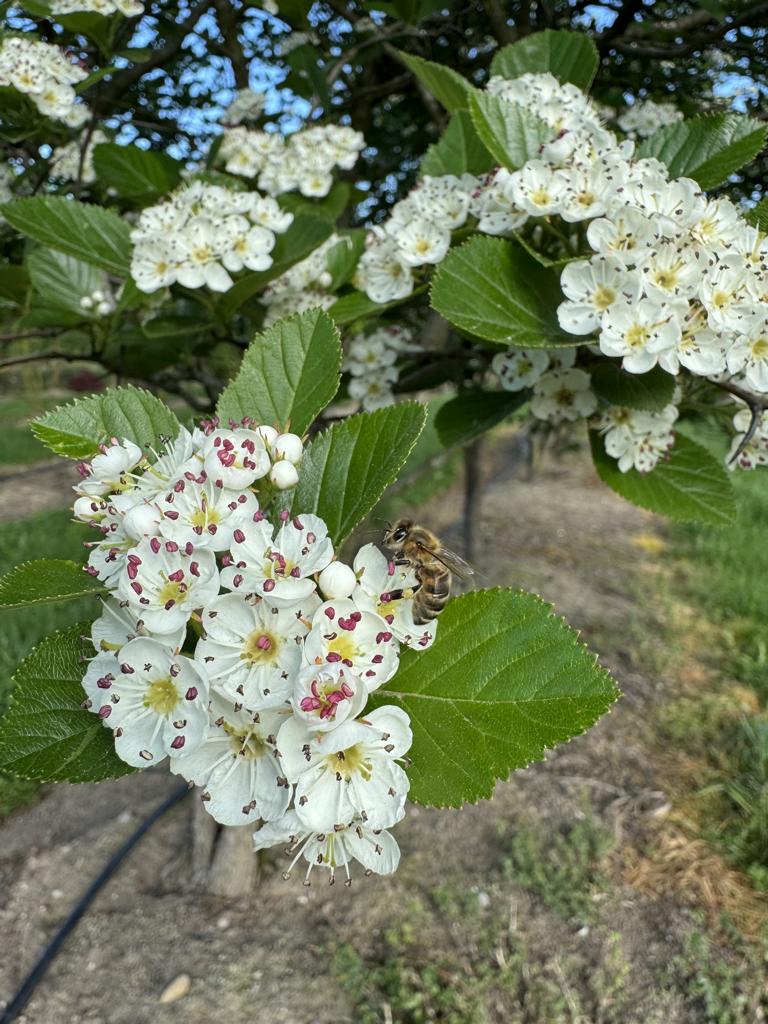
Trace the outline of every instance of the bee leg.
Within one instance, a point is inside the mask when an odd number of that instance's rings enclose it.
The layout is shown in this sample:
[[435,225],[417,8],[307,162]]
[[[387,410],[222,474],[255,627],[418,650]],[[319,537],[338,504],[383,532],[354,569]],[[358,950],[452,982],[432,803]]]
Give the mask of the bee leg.
[[422,584],[419,582],[410,587],[406,588],[401,588],[388,592],[389,601],[394,601],[413,597],[417,591],[421,588]]
[[411,566],[412,564],[411,560],[404,558],[394,559],[392,563],[396,566]]

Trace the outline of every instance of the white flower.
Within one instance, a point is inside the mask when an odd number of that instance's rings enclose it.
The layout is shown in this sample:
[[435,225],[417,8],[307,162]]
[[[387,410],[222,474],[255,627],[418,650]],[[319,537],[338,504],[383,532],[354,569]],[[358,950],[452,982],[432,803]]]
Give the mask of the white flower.
[[398,228],[393,235],[397,243],[401,258],[410,266],[420,266],[426,264],[436,264],[443,260],[450,246],[450,230],[442,227],[430,220],[422,217],[411,220],[406,226]]
[[336,826],[347,826],[360,819],[371,829],[383,829],[393,826],[400,818],[409,787],[408,776],[396,761],[405,755],[413,740],[407,714],[397,707],[385,706],[376,709],[364,719],[345,722],[331,732],[315,733],[294,718],[287,720],[278,733],[277,745],[283,768],[289,781],[296,784],[294,808],[298,817],[306,828],[321,832],[331,831]]
[[559,212],[566,199],[566,193],[568,186],[568,179],[566,175],[554,169],[542,161],[533,159],[527,162],[520,170],[513,173],[506,189],[508,196],[517,207],[534,216],[543,216]]
[[323,603],[315,613],[311,630],[304,641],[304,658],[306,663],[316,666],[326,664],[342,664],[351,670],[364,681],[370,692],[389,680],[398,669],[398,648],[392,628],[380,615],[368,610],[360,610],[352,599],[339,599]]
[[559,324],[569,333],[579,335],[588,334],[599,328],[602,319],[607,310],[619,299],[632,303],[639,298],[641,284],[638,275],[628,270],[615,257],[597,256],[589,260],[579,261],[568,264],[563,270],[560,283],[568,301],[562,303],[557,309]]
[[667,350],[659,355],[659,365],[669,373],[677,374],[681,365],[698,376],[710,376],[723,372],[726,367],[726,345],[721,335],[704,326],[685,325],[683,329],[683,334],[676,348]]
[[291,696],[294,681],[302,665],[302,643],[310,627],[311,616],[320,602],[313,594],[300,604],[282,609],[270,606],[264,600],[231,593],[218,596],[208,602],[202,613],[203,638],[199,640],[195,649],[195,659],[203,664],[213,687],[234,703],[242,703],[250,712],[285,702]]
[[177,239],[178,264],[176,270],[176,278],[183,286],[194,289],[205,286],[213,291],[222,292],[227,291],[233,284],[232,278],[221,263],[220,240],[221,227],[207,217],[200,216],[192,219]]
[[254,847],[256,851],[287,843],[289,847],[285,852],[293,858],[282,878],[288,880],[291,870],[302,856],[308,864],[304,884],[309,886],[311,871],[324,867],[330,871],[330,884],[334,883],[336,870],[344,869],[346,876],[346,885],[352,884],[348,866],[354,859],[363,866],[366,874],[374,873],[382,875],[391,874],[397,869],[400,858],[399,847],[388,831],[372,829],[360,821],[325,834],[308,830],[294,810],[289,810],[284,817],[274,822],[265,823],[254,834]]
[[357,583],[355,572],[350,566],[338,561],[332,561],[320,574],[318,580],[319,589],[325,598],[330,600],[347,598],[351,595]]
[[618,119],[618,124],[622,130],[633,136],[647,137],[652,135],[661,128],[674,123],[683,119],[683,113],[670,103],[657,103],[651,100],[646,100],[633,103]]
[[729,373],[743,373],[748,386],[759,392],[768,392],[768,314],[764,314],[755,319],[735,340],[726,353],[727,366]]
[[235,531],[231,552],[232,564],[222,570],[221,580],[224,587],[244,593],[256,592],[276,607],[285,607],[304,601],[315,592],[315,584],[311,577],[326,567],[333,559],[333,548],[324,522],[315,515],[301,515],[283,523],[275,536],[272,525],[257,514],[255,521],[247,526]]
[[[751,425],[752,415],[750,409],[741,407],[732,420],[736,433],[726,460],[727,467],[732,470],[737,468],[751,470],[759,466],[768,466],[768,413],[764,412],[760,414],[757,427],[750,441],[743,447],[743,441]],[[736,459],[736,452],[743,448]]]
[[365,252],[358,263],[357,274],[358,285],[372,301],[382,304],[408,297],[413,290],[413,280],[410,267],[397,248],[392,245],[379,242]]
[[177,542],[152,537],[143,540],[126,555],[126,565],[120,577],[117,592],[120,600],[126,601],[151,633],[173,633],[188,621],[193,610],[206,604],[218,593],[219,577],[215,556],[208,548],[195,549],[191,543],[181,547]]
[[361,713],[368,699],[368,690],[363,680],[342,663],[317,665],[304,665],[294,684],[292,703],[295,716],[316,732],[325,732],[337,727],[349,718],[354,718]]
[[121,759],[136,767],[143,767],[161,760],[168,755],[188,754],[203,742],[208,720],[208,683],[200,667],[184,656],[175,654],[158,640],[140,637],[127,643],[118,654],[98,654],[92,661],[82,682],[92,709],[115,734],[115,751]]
[[542,349],[509,349],[494,355],[491,364],[493,370],[498,376],[502,389],[512,392],[519,391],[532,386],[549,365],[549,357],[546,351]]
[[143,453],[137,445],[126,439],[119,441],[115,439],[111,445],[100,445],[100,454],[93,457],[90,463],[80,463],[78,469],[84,481],[77,489],[89,496],[97,496],[124,489],[125,485],[132,485],[129,474],[143,458]]
[[614,257],[627,267],[633,266],[644,258],[648,249],[654,246],[660,235],[660,229],[648,213],[632,206],[618,210],[609,217],[601,218],[591,222],[587,230],[587,239],[590,245],[596,252]]
[[373,543],[362,547],[356,554],[353,565],[359,585],[352,595],[353,602],[361,609],[374,612],[390,627],[396,639],[407,646],[425,650],[434,642],[437,626],[437,619],[423,625],[416,625],[413,618],[413,596],[420,582],[410,567],[397,566],[392,559],[388,559]]
[[202,449],[204,468],[207,475],[215,482],[226,488],[239,489],[247,488],[257,480],[267,475],[270,469],[270,460],[261,436],[255,430],[243,429],[228,430],[220,429],[212,432],[206,439]]
[[601,351],[608,356],[623,356],[622,367],[632,373],[644,373],[651,369],[656,363],[660,353],[676,348],[681,338],[681,325],[672,308],[648,299],[642,299],[632,304],[617,303],[609,309],[603,319],[599,342]]
[[715,266],[701,278],[699,289],[699,297],[707,313],[709,326],[716,331],[736,331],[751,317],[754,306],[754,300],[749,291],[750,279],[748,272],[743,266],[733,265],[727,262]]
[[234,826],[247,824],[258,819],[270,820],[282,817],[288,807],[291,791],[275,753],[275,740],[288,712],[280,709],[263,710],[256,714],[236,710],[215,693],[211,702],[211,720],[203,743],[192,753],[184,757],[172,758],[170,766],[172,772],[203,788],[202,799],[207,812],[221,824]]
[[298,466],[303,456],[303,443],[301,437],[292,433],[282,433],[275,437],[271,443],[272,455],[273,459],[278,460],[285,460]]
[[273,485],[279,490],[287,490],[296,486],[299,479],[299,474],[294,464],[286,460],[279,460],[273,464],[270,471],[269,478]]
[[675,299],[688,299],[694,296],[701,274],[700,269],[691,251],[673,242],[662,244],[647,253],[639,268],[644,280],[645,291],[648,297],[658,302],[668,302]]
[[[102,614],[91,624],[91,640],[97,651],[118,651],[129,642],[137,637],[147,635],[143,622],[130,607],[123,605],[111,597],[102,602]],[[186,635],[186,623],[173,632],[163,634],[158,638],[168,649],[174,652],[180,650]]]
[[[191,542],[196,548],[207,547],[214,551],[224,551],[230,547],[234,530],[250,521],[259,508],[258,500],[251,491],[242,492],[238,490],[226,488],[216,483],[203,471],[198,477],[188,472],[171,482],[168,492],[156,502],[154,507],[160,535],[184,545]],[[136,515],[135,509],[128,515]]]
[[673,425],[678,415],[677,407],[670,404],[658,412],[612,407],[603,414],[600,422],[601,432],[605,437],[605,451],[618,461],[618,468],[623,474],[633,469],[643,473],[653,469],[660,458],[665,456],[674,443]]
[[556,424],[566,421],[573,421],[590,416],[597,407],[597,399],[590,387],[590,379],[588,373],[578,369],[552,370],[542,376],[534,386],[534,395],[531,402],[531,410],[536,417]]

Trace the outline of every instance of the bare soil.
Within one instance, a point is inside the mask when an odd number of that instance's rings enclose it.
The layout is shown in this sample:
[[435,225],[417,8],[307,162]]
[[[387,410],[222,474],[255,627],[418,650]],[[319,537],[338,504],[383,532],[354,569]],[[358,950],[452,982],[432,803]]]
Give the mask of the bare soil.
[[[458,898],[474,892],[481,906],[506,919],[503,958],[523,944],[533,965],[576,964],[563,991],[565,1002],[594,1007],[586,1017],[575,1012],[564,1020],[683,1024],[703,1022],[662,979],[693,919],[693,907],[671,893],[628,884],[623,865],[654,854],[643,844],[669,810],[663,780],[649,752],[649,730],[661,700],[675,681],[658,677],[664,661],[657,609],[640,582],[656,565],[659,526],[654,518],[616,498],[598,482],[584,453],[544,462],[530,482],[508,475],[508,448],[500,447],[485,468],[489,483],[478,522],[477,564],[487,585],[516,585],[539,593],[583,633],[618,680],[625,696],[594,729],[498,787],[492,800],[459,811],[413,808],[395,832],[402,849],[401,868],[393,878],[356,878],[351,888],[282,880],[277,856],[267,863],[255,896],[234,904],[191,893],[191,799],[171,812],[149,834],[93,905],[37,990],[22,1020],[30,1024],[195,1024],[206,1022],[277,1024],[350,1024],[361,1019],[331,968],[331,948],[348,943],[369,959],[381,951],[386,927],[416,898],[424,897],[433,909],[419,941],[424,955],[462,957],[462,917],[453,904],[435,905],[431,893],[444,886]],[[0,965],[0,996],[8,998],[83,888],[140,819],[178,783],[160,768],[102,786],[48,786],[38,804],[14,815],[0,826],[0,932],[6,938]],[[501,869],[516,828],[533,826],[552,838],[584,816],[587,803],[599,824],[616,836],[617,848],[610,862],[611,888],[598,897],[597,920],[590,926],[558,917]],[[625,1010],[612,1018],[603,996],[594,996],[598,974],[606,971],[607,942],[618,936],[626,963]],[[420,515],[458,547],[461,493],[458,485]],[[525,993],[498,990],[486,1002],[489,1021],[538,1020],[524,1015]],[[189,993],[170,1005],[160,1004],[160,993],[181,973],[192,977]],[[3,503],[17,500],[19,482],[9,480],[2,489]],[[381,1020],[400,1020],[384,1007]],[[49,492],[59,501],[61,481]]]

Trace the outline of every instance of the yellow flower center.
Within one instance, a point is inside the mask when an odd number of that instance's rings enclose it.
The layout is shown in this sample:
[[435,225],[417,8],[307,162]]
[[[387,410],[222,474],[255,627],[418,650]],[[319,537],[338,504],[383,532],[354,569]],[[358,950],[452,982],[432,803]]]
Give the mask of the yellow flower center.
[[170,714],[181,700],[180,694],[171,678],[165,678],[152,682],[146,692],[144,699],[144,706],[149,708],[159,715],[165,715]]
[[571,405],[574,398],[574,391],[564,388],[560,390],[553,396],[556,403],[562,406],[567,406]]
[[335,752],[326,758],[326,763],[332,772],[339,775],[348,780],[355,774],[360,774],[365,781],[369,781],[372,774],[372,762],[365,757],[364,751],[360,743],[344,750]]
[[358,650],[353,641],[348,633],[339,633],[334,640],[329,643],[328,650],[331,653],[338,654],[342,661],[353,661],[358,654]]
[[768,337],[762,336],[751,343],[751,351],[753,359],[764,359],[768,357]]
[[551,198],[550,194],[546,188],[540,187],[531,193],[530,199],[533,204],[537,206],[543,206],[547,205],[551,202]]
[[727,306],[731,299],[731,293],[720,291],[715,291],[712,297],[712,303],[718,308],[723,308]]
[[616,291],[603,285],[599,285],[593,296],[593,302],[597,310],[602,311],[606,310],[614,301],[616,297]]
[[240,658],[249,662],[259,664],[275,664],[281,646],[279,641],[274,635],[258,628],[250,634],[246,639]]
[[179,604],[183,603],[187,596],[187,589],[183,583],[168,580],[158,591],[158,599],[161,604],[165,606],[172,602],[174,604]]
[[255,760],[264,756],[268,750],[268,746],[256,731],[249,729],[240,729],[226,722],[222,726],[231,739],[231,747],[234,753],[246,760]]
[[649,333],[647,329],[641,325],[636,324],[629,328],[625,335],[625,341],[630,348],[642,348],[647,342],[649,337]]
[[220,515],[216,510],[206,506],[197,508],[190,518],[190,525],[195,528],[206,529],[210,524],[218,525],[220,521]]

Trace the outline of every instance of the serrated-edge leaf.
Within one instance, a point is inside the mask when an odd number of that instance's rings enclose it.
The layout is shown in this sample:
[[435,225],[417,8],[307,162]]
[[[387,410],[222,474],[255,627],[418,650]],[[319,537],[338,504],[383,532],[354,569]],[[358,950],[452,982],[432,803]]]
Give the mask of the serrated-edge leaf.
[[539,73],[550,72],[563,83],[570,82],[587,92],[591,85],[599,65],[599,55],[593,40],[585,34],[566,30],[547,29],[530,35],[498,50],[491,63],[491,74],[513,79],[525,73]]
[[603,438],[597,431],[590,431],[590,439],[593,461],[597,474],[604,483],[630,503],[679,522],[701,522],[717,525],[729,525],[736,511],[734,490],[726,469],[705,448],[678,432],[675,437],[675,443],[667,459],[660,461],[654,469],[643,475],[633,469],[621,474],[616,460],[606,453]]
[[704,189],[711,189],[724,183],[732,173],[751,161],[766,144],[766,126],[757,120],[739,114],[715,114],[699,116],[665,126],[641,143],[637,151],[637,157],[656,157],[668,167],[671,177],[691,177]]
[[110,210],[64,197],[46,196],[21,198],[1,205],[0,211],[11,226],[36,241],[98,267],[126,277],[129,271],[131,247],[128,223]]
[[[85,695],[81,682],[85,670],[83,658],[94,648],[81,638],[90,630],[90,623],[84,622],[44,637],[19,665],[13,678],[10,706],[0,721],[0,770],[18,777],[45,781],[95,782],[128,774],[136,770],[117,757],[111,732],[100,720],[82,707]],[[74,740],[74,750],[67,747]]]
[[[314,513],[324,520],[337,547],[374,507],[388,486],[395,481],[416,443],[426,423],[427,406],[416,402],[403,402],[371,412],[362,412],[330,427],[317,436],[305,450],[298,483],[292,497],[292,511],[294,515]],[[365,449],[358,450],[360,436],[366,424],[376,425]],[[331,474],[332,461],[335,457],[336,463]],[[384,459],[387,467],[381,470]]]
[[474,92],[474,87],[456,71],[446,65],[427,60],[416,55],[400,52],[400,58],[430,93],[450,112],[467,108],[469,96]]
[[457,110],[453,115],[440,141],[429,146],[420,166],[420,175],[440,176],[450,174],[459,176],[465,173],[480,175],[490,171],[495,165],[494,158],[479,138],[470,114],[467,110]]
[[480,140],[503,167],[515,170],[520,168],[529,160],[537,156],[542,144],[553,137],[553,129],[519,104],[510,102],[489,93],[478,93],[470,98],[470,113]]
[[[544,756],[546,749],[584,733],[620,695],[613,679],[560,616],[554,614],[550,605],[534,594],[508,588],[495,588],[454,597],[440,618],[434,645],[427,652],[403,651],[397,675],[370,697],[371,706],[391,704],[404,708],[410,716],[413,735],[410,800],[431,806],[456,807],[490,797],[497,782]],[[515,689],[506,700],[494,696],[478,699],[499,684]],[[590,685],[588,694],[566,691],[578,675]],[[451,714],[443,723],[436,712],[441,706]],[[542,695],[542,688],[556,684],[556,692]],[[491,658],[490,647],[507,648]],[[523,728],[533,729],[535,735],[523,736]],[[454,687],[450,692],[439,692],[441,687]]]
[[496,343],[521,347],[541,347],[572,346],[575,340],[559,327],[555,311],[562,297],[558,277],[550,270],[541,266],[520,246],[508,240],[477,235],[451,251],[435,273],[431,284],[430,305],[451,323],[473,335]]
[[93,160],[97,176],[107,184],[112,186],[122,195],[129,197],[162,195],[174,189],[181,182],[181,165],[166,153],[161,151],[142,149],[136,146],[105,142],[94,147]]
[[[181,426],[170,409],[155,396],[145,390],[129,385],[109,390],[100,395],[93,395],[56,407],[30,423],[31,431],[44,445],[57,454],[74,459],[86,459],[97,453],[99,445],[113,436],[130,440],[144,448],[151,443],[158,443],[162,435],[175,438]],[[145,423],[134,422],[135,410],[131,413],[121,405],[122,397],[138,401],[144,407]],[[155,410],[157,426],[146,407]]]
[[597,396],[614,405],[639,410],[659,411],[673,401],[676,379],[659,366],[644,374],[632,374],[622,370],[619,363],[606,360],[597,364],[591,371],[591,385]]
[[338,391],[342,358],[340,335],[334,321],[319,307],[279,320],[256,337],[245,352],[239,371],[220,396],[216,412],[222,422],[239,422],[246,416],[264,424],[278,424],[282,429],[289,423],[295,433],[302,434]]
[[445,401],[435,416],[435,429],[442,444],[446,447],[466,444],[501,423],[528,401],[531,392],[525,389],[515,393],[503,391],[495,392],[478,390],[463,392]]
[[[0,608],[7,609],[39,604],[59,602],[97,594],[104,591],[104,585],[85,572],[82,564],[70,560],[48,559],[39,559],[21,563],[0,577]],[[30,597],[30,579],[34,574],[33,584],[39,585],[41,577],[48,573],[65,574],[51,593]]]

